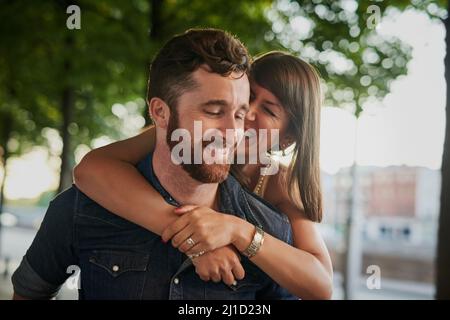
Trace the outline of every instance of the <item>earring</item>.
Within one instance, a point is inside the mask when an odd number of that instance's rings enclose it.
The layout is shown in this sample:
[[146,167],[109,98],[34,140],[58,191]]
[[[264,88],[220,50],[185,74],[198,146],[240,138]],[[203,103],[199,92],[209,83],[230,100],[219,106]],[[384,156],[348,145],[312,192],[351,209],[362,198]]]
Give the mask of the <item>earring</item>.
[[286,155],[286,151],[285,151],[287,147],[286,144],[283,143],[281,146],[282,148],[282,156],[285,157]]
[[290,147],[294,142],[293,142],[289,140],[290,141],[281,144],[282,151],[282,155],[283,157],[286,156],[287,152],[286,154],[286,149]]

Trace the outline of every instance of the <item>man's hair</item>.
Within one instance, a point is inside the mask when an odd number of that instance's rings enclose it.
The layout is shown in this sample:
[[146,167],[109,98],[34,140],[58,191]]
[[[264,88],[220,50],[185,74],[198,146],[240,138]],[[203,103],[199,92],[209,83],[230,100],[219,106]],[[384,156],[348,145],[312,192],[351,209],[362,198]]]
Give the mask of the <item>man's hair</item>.
[[184,33],[173,37],[163,46],[154,59],[151,65],[147,96],[147,101],[150,101],[153,97],[157,97],[166,102],[171,109],[176,107],[178,98],[186,91],[194,88],[197,84],[191,76],[200,66],[204,64],[208,66],[212,72],[225,76],[229,76],[233,72],[241,73],[241,75],[248,74],[251,61],[246,47],[236,38],[224,31],[215,29],[190,29]]

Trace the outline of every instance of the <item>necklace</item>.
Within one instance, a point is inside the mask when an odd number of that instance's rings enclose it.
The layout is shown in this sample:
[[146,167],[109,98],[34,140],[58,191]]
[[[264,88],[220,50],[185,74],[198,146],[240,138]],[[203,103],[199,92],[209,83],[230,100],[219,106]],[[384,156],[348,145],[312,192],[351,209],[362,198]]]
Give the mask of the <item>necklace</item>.
[[266,175],[260,174],[257,184],[254,190],[254,193],[260,196],[262,196],[261,191],[261,189],[265,180]]

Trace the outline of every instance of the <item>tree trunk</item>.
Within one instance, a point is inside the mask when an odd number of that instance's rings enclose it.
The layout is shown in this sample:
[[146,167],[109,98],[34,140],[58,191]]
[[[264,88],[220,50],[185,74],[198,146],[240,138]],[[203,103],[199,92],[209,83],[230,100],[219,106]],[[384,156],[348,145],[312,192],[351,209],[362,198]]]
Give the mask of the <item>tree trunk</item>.
[[62,106],[63,124],[61,130],[61,134],[62,138],[63,146],[61,157],[61,162],[60,181],[58,189],[58,193],[71,186],[72,182],[72,154],[71,138],[68,129],[69,125],[73,120],[74,98],[74,92],[72,88],[68,87],[63,90],[62,99]]
[[[446,119],[446,129],[441,170],[442,178],[442,183],[441,187],[439,227],[438,236],[436,272],[437,276],[436,283],[436,299],[450,299],[450,56],[449,52],[450,44],[450,21],[447,17],[445,21],[446,33],[446,41],[447,53],[445,59],[445,74],[447,86]],[[449,7],[450,10],[450,2]]]
[[63,77],[66,79],[62,91],[61,112],[63,120],[62,126],[60,130],[60,134],[62,138],[63,146],[61,157],[60,180],[58,188],[58,194],[72,185],[72,172],[73,158],[71,141],[71,137],[68,129],[70,124],[73,122],[74,114],[75,92],[73,86],[69,81],[72,70],[72,65],[70,60],[73,53],[74,39],[70,34],[65,37],[65,43],[66,57],[63,63]]
[[2,179],[0,182],[0,214],[3,210],[4,200],[4,186],[6,178],[6,166],[9,155],[7,144],[10,138],[12,130],[12,119],[10,115],[6,115],[1,126],[2,130],[1,136],[3,140],[0,142],[0,146],[4,152],[0,155],[1,157],[1,161],[4,172]]
[[161,16],[162,10],[162,6],[163,0],[149,0],[151,1],[150,24],[151,28],[150,29],[150,38],[151,40],[160,39],[162,34],[162,20]]
[[[0,156],[0,160],[2,164],[3,170],[3,176],[0,182],[0,217],[3,211],[5,197],[4,196],[4,188],[6,179],[7,171],[7,163],[9,155],[7,144],[10,138],[12,130],[12,123],[13,121],[11,116],[8,114],[3,118],[3,122],[1,128],[2,132],[0,134],[1,139],[0,143],[0,147],[3,151]],[[1,256],[1,233],[2,225],[0,221],[0,258]]]

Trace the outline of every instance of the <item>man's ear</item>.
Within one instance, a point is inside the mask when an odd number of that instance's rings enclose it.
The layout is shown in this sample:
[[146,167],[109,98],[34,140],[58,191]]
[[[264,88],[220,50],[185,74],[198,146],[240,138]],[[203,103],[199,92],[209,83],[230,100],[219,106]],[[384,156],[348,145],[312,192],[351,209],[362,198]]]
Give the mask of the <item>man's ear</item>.
[[167,128],[170,116],[170,108],[162,99],[155,97],[148,102],[149,108],[149,113],[151,118],[155,123],[156,126],[166,129]]

